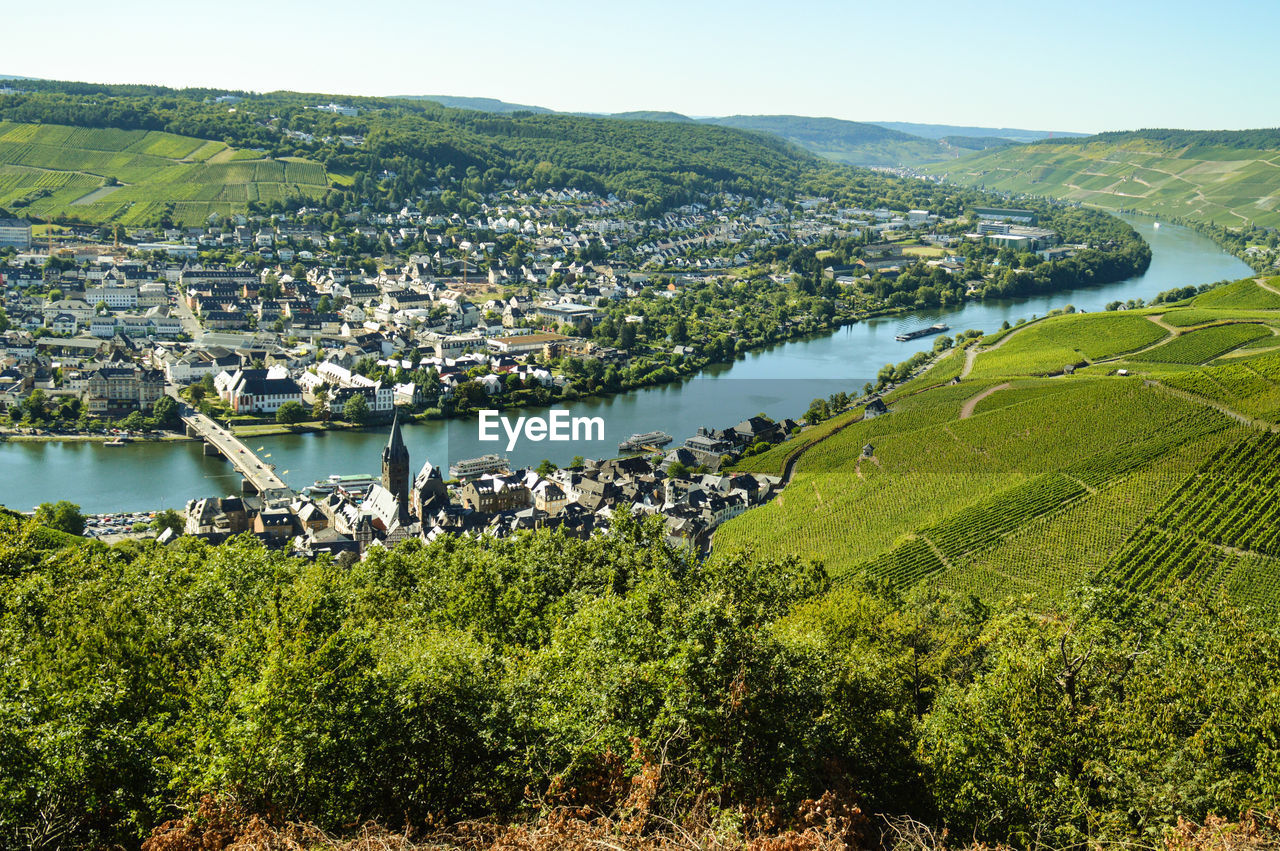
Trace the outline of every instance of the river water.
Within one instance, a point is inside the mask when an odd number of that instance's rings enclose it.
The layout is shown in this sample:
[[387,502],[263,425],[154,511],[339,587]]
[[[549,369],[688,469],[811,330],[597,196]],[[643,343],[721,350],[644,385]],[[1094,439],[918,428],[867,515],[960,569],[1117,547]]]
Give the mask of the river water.
[[[567,407],[574,417],[602,417],[605,439],[558,443],[521,440],[508,452],[506,436],[497,442],[480,442],[476,420],[437,422],[406,427],[405,438],[415,473],[425,457],[443,467],[460,459],[496,451],[519,465],[534,465],[543,457],[564,465],[575,455],[605,458],[616,454],[616,444],[633,433],[660,429],[682,440],[700,426],[727,427],[759,412],[778,418],[802,416],[812,399],[841,391],[857,394],[885,363],[896,363],[933,346],[932,337],[901,343],[893,338],[900,332],[943,321],[955,332],[973,328],[992,332],[1003,322],[1040,315],[1068,304],[1095,312],[1111,301],[1150,297],[1170,288],[1249,276],[1250,268],[1191,230],[1143,218],[1124,216],[1153,247],[1152,264],[1145,274],[1118,283],[1019,300],[971,302],[954,309],[929,311],[849,325],[825,336],[780,344],[676,384],[639,390],[607,398],[579,400]],[[240,478],[225,460],[203,457],[199,443],[151,444],[105,447],[99,443],[0,443],[0,504],[24,511],[41,502],[68,498],[89,512],[132,511],[182,506],[191,498],[238,493]],[[247,440],[296,490],[332,473],[378,473],[386,429],[279,436]]]

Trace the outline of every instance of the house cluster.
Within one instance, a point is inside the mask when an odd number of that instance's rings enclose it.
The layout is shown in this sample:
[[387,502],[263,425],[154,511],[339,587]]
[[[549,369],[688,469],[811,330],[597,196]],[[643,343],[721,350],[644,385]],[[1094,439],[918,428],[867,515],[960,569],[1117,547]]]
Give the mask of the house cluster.
[[[270,500],[251,495],[194,500],[187,504],[185,533],[217,540],[243,532],[255,533],[270,545],[309,555],[347,552],[362,555],[374,546],[391,546],[412,538],[429,541],[444,535],[481,535],[504,537],[522,530],[553,528],[581,538],[606,529],[620,514],[661,517],[669,539],[706,549],[717,526],[772,498],[781,486],[778,478],[758,474],[701,472],[721,463],[757,440],[781,440],[793,424],[754,417],[727,430],[699,429],[698,439],[658,459],[639,456],[585,462],[582,466],[541,474],[531,469],[481,472],[455,481],[428,460],[414,474],[398,420],[394,419],[382,455],[381,477],[333,476],[298,495]],[[681,458],[698,462],[696,469],[675,466]]]
[[[136,368],[147,375],[159,370],[168,384],[183,385],[215,377],[219,395],[233,411],[270,414],[288,400],[335,410],[361,394],[374,414],[388,414],[396,405],[432,405],[470,380],[495,395],[514,377],[525,388],[565,383],[537,361],[566,355],[625,367],[629,353],[587,340],[587,326],[634,298],[677,295],[687,286],[731,277],[756,249],[782,240],[815,240],[828,233],[853,234],[900,224],[929,229],[938,219],[924,210],[897,217],[885,210],[842,209],[823,199],[803,198],[796,205],[732,194],[689,204],[651,220],[636,219],[632,202],[573,189],[522,190],[511,184],[489,195],[473,214],[434,215],[412,202],[390,211],[362,210],[344,214],[303,208],[271,218],[211,217],[206,227],[134,230],[125,235],[140,247],[169,246],[173,251],[131,256],[107,245],[43,254],[21,253],[0,267],[10,331],[0,349],[9,366],[39,354],[53,371],[92,362],[103,344],[124,338],[136,342]],[[380,269],[355,259],[374,253],[381,247],[416,246],[402,266]],[[857,275],[891,271],[899,256],[869,253]],[[233,264],[200,262],[194,253],[228,248],[246,258]],[[495,241],[516,235],[520,250],[498,252]],[[385,367],[382,381],[364,376],[371,360]],[[627,322],[644,323],[644,310],[623,311]],[[85,230],[77,236],[96,240],[98,232]],[[652,268],[664,270],[656,288]],[[430,388],[421,378],[434,370]]]
[[20,404],[37,389],[52,403],[77,402],[79,411],[89,416],[119,418],[134,412],[148,413],[164,393],[165,379],[163,372],[144,365],[141,358],[142,351],[136,342],[122,336],[109,340],[75,340],[52,338],[37,340],[24,332],[11,331],[0,337],[0,413]]
[[[66,337],[85,335],[107,340],[120,334],[134,338],[178,338],[183,332],[182,322],[171,312],[171,290],[161,266],[92,253],[84,255],[87,263],[62,270],[47,268],[45,255],[21,254],[0,268],[0,283],[3,287],[3,305],[10,325],[34,334]],[[26,294],[33,287],[42,293]]]

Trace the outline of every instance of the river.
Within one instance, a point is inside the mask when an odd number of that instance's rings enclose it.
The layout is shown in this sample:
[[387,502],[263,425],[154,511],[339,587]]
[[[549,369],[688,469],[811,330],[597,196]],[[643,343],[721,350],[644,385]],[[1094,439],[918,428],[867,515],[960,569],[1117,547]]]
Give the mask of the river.
[[[663,430],[681,440],[701,426],[727,427],[761,411],[776,418],[801,416],[812,399],[841,391],[857,394],[885,363],[896,363],[933,346],[932,337],[901,343],[893,338],[900,332],[943,321],[955,332],[973,328],[992,332],[1003,322],[1029,318],[1069,304],[1081,310],[1099,311],[1110,301],[1151,298],[1162,290],[1251,275],[1249,267],[1194,231],[1145,218],[1124,216],[1150,243],[1154,254],[1148,272],[1121,282],[1026,299],[974,302],[958,307],[852,324],[825,336],[779,344],[676,384],[639,390],[607,398],[580,400],[568,407],[573,416],[600,417],[604,420],[604,441],[561,443],[521,441],[508,452],[505,437],[497,443],[478,441],[476,420],[439,422],[406,427],[405,436],[414,472],[427,457],[440,466],[496,450],[518,465],[533,465],[544,457],[564,465],[575,455],[602,457],[616,455],[616,444],[635,432]],[[0,444],[0,503],[24,511],[43,501],[70,499],[88,512],[133,511],[182,506],[191,498],[238,493],[240,477],[221,459],[204,457],[198,443],[137,444],[121,447],[69,442],[15,443]],[[249,444],[272,463],[296,490],[331,473],[378,473],[386,429],[252,438]]]

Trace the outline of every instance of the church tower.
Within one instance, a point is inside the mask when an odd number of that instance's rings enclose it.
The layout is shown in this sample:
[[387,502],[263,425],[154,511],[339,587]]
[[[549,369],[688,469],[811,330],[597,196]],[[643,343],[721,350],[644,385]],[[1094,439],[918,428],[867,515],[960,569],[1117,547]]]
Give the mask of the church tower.
[[405,526],[410,522],[409,513],[409,485],[410,471],[408,451],[403,441],[397,412],[394,417],[389,440],[382,454],[382,487],[396,497],[400,524]]

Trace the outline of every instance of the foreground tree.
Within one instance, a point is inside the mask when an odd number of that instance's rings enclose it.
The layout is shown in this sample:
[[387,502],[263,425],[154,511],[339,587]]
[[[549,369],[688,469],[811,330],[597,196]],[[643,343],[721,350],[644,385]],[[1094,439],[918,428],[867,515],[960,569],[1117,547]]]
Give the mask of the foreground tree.
[[81,535],[85,528],[85,520],[79,505],[64,500],[53,503],[41,503],[35,511],[34,518],[38,524],[75,535]]

